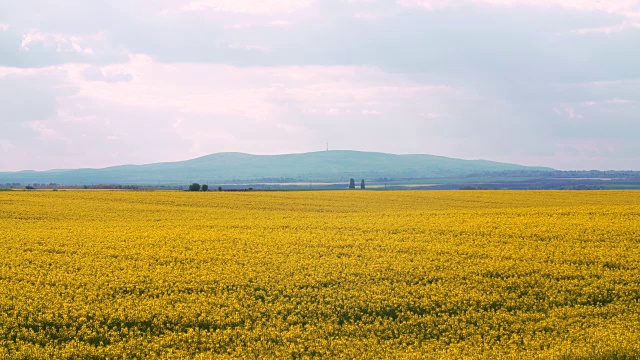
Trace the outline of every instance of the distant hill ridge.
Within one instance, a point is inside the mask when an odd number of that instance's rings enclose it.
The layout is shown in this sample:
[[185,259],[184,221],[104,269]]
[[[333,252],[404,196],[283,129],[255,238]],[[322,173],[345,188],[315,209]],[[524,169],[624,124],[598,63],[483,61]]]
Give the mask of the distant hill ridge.
[[97,169],[81,169],[0,173],[0,183],[55,183],[63,185],[93,184],[185,184],[191,182],[204,182],[219,183],[239,181],[252,182],[305,181],[345,181],[351,177],[368,179],[391,178],[426,178],[464,176],[478,173],[519,170],[536,170],[545,171],[554,169],[539,167],[528,167],[519,165],[481,160],[464,160],[432,155],[401,155],[373,152],[336,150],[330,151],[277,155],[255,155],[231,152],[214,154],[184,161],[158,163],[142,165],[126,165]]

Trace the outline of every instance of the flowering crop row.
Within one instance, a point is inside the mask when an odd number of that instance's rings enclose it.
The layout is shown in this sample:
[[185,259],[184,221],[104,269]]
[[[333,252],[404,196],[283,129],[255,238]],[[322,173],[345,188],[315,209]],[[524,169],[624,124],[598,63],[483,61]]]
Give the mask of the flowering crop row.
[[640,193],[631,191],[575,192],[458,191],[218,193],[59,191],[55,192],[0,192],[0,358],[33,359],[143,357],[180,358],[240,357],[279,358],[335,357],[350,358],[634,358],[640,357]]

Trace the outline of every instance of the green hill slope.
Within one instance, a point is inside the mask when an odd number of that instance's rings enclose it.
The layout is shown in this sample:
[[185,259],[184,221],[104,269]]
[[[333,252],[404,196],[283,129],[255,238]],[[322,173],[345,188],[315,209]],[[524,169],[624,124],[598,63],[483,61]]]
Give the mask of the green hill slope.
[[343,181],[351,177],[371,179],[382,178],[423,178],[463,176],[483,172],[518,170],[552,170],[547,168],[537,168],[480,160],[463,160],[430,155],[397,155],[381,153],[350,151],[329,151],[298,154],[276,155],[253,155],[241,153],[219,153],[185,161],[139,165],[129,165],[98,169],[54,170],[42,172],[28,171],[9,173],[0,173],[0,183],[18,182],[23,183],[55,183],[64,185],[83,184],[184,184],[192,182],[273,181]]

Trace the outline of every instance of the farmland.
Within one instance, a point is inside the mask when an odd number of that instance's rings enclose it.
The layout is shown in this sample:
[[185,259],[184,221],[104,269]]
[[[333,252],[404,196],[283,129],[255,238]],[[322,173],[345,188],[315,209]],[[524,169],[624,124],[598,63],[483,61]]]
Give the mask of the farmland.
[[307,357],[378,358],[386,357],[483,358],[631,359],[640,357],[640,191],[429,191],[358,191],[229,193],[61,191],[55,192],[0,191],[0,357],[21,359],[135,357],[189,358],[196,357],[303,358]]

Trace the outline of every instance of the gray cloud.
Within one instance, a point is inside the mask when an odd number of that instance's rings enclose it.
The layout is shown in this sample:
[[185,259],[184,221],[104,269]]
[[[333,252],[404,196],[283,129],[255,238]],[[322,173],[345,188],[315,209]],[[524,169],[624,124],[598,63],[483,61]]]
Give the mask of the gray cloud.
[[57,106],[56,101],[56,91],[52,88],[51,83],[48,79],[44,81],[28,77],[16,76],[8,76],[4,78],[0,78],[0,123],[4,126],[11,123],[19,123],[26,121],[45,119],[55,115]]

